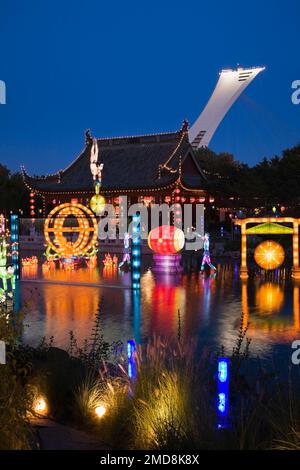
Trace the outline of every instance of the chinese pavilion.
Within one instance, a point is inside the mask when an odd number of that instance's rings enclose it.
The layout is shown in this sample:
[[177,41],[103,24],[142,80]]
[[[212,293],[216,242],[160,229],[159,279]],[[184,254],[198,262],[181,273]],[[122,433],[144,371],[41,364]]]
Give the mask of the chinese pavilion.
[[[181,129],[176,132],[127,137],[107,138],[97,139],[99,150],[99,162],[103,164],[101,193],[106,199],[108,203],[113,203],[117,206],[119,196],[124,195],[128,196],[128,204],[142,202],[147,205],[154,203],[210,203],[214,203],[214,198],[209,191],[209,183],[198,164],[188,136],[188,124],[185,120]],[[57,204],[74,200],[87,206],[94,193],[94,183],[90,168],[90,157],[93,141],[89,129],[86,133],[85,147],[79,156],[68,166],[63,170],[51,175],[38,177],[28,175],[22,166],[22,171],[25,184],[30,192],[42,198],[44,217]]]

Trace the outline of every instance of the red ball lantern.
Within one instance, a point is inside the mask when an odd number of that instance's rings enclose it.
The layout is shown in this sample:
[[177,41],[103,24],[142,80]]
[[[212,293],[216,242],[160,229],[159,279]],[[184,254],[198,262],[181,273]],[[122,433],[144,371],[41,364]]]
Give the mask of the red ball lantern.
[[164,225],[151,230],[148,236],[148,244],[151,250],[158,254],[168,255],[175,254],[183,248],[184,244],[184,234],[182,230],[176,227],[172,226]]
[[[29,195],[30,197],[30,201],[29,199],[30,205],[30,215],[33,216],[35,215],[35,194],[32,192],[31,191]],[[35,219],[31,219],[32,221]]]

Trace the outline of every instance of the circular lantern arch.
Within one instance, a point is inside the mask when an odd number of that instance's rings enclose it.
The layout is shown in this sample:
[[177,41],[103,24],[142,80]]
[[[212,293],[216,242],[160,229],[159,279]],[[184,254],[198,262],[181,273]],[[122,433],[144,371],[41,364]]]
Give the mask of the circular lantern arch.
[[148,244],[151,250],[158,254],[167,255],[175,254],[181,250],[184,246],[185,240],[184,234],[182,230],[176,227],[167,225],[163,225],[151,230],[148,236]]
[[[45,222],[44,231],[45,238],[50,249],[61,257],[68,258],[74,256],[81,256],[93,249],[97,240],[97,221],[90,209],[83,205],[78,203],[64,203],[54,208],[49,214]],[[68,218],[72,217],[76,219],[76,225],[69,226],[65,225]],[[78,235],[76,240],[67,240],[65,234],[72,234],[77,233]]]

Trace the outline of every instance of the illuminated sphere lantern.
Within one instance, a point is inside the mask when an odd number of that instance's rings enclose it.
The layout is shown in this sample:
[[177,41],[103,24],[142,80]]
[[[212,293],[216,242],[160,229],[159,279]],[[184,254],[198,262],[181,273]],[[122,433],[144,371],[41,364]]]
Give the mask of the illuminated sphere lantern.
[[105,208],[106,202],[105,198],[101,195],[100,194],[96,194],[91,198],[90,203],[90,207],[94,213],[98,216],[103,212]]
[[148,244],[151,249],[156,253],[162,255],[170,255],[178,253],[183,247],[185,242],[184,234],[182,230],[178,228],[173,226],[164,225],[151,230],[148,236]]
[[258,245],[255,250],[254,254],[254,258],[257,264],[262,268],[266,270],[270,270],[277,269],[283,262],[285,258],[285,253],[283,247],[278,243],[274,241],[270,240],[266,240]]
[[91,198],[90,203],[90,207],[93,212],[98,216],[101,215],[105,208],[106,202],[105,198],[101,195],[100,194],[100,189],[101,185],[98,181],[95,185],[95,195]]

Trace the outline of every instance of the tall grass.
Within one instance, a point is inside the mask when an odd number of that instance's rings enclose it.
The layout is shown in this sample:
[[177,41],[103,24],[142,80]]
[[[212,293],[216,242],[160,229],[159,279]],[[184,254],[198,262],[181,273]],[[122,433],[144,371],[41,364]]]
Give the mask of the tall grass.
[[29,413],[32,407],[32,395],[30,387],[27,384],[27,377],[30,371],[30,364],[20,358],[17,351],[18,340],[22,327],[22,316],[21,312],[17,315],[3,306],[0,306],[0,336],[1,340],[5,341],[7,350],[6,359],[6,364],[0,365],[0,450],[25,450],[30,448],[31,437],[31,429],[29,419]]
[[200,445],[206,448],[207,442],[216,433],[214,424],[215,418],[213,411],[214,403],[211,391],[212,384],[210,380],[204,379],[211,376],[206,372],[209,365],[209,357],[205,354],[195,362],[196,347],[193,342],[184,347],[179,342],[171,343],[154,336],[143,349],[140,345],[135,354],[137,379],[130,379],[127,372],[126,358],[121,358],[119,365],[119,374],[112,377],[108,368],[102,369],[97,381],[90,381],[75,391],[75,400],[82,413],[90,417],[96,402],[101,402],[107,409],[107,413],[98,421],[97,428],[100,436],[113,447],[117,448],[150,449],[175,449],[192,448],[201,441]]
[[100,436],[114,448],[131,449],[187,450],[200,449],[244,449],[299,448],[299,412],[300,404],[295,385],[290,385],[290,394],[269,371],[257,370],[252,378],[247,369],[250,342],[247,338],[247,327],[241,327],[230,358],[232,371],[230,393],[230,412],[228,428],[219,430],[217,426],[216,397],[216,382],[217,356],[211,356],[205,351],[200,355],[193,340],[183,345],[180,340],[174,341],[166,340],[155,336],[144,346],[138,346],[135,355],[137,377],[131,380],[128,375],[126,358],[120,358],[118,375],[112,375],[108,367],[104,366],[91,390],[98,389],[97,399],[107,406],[107,412],[95,427]]

